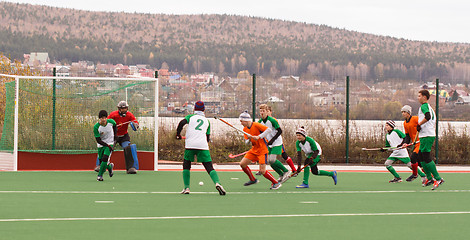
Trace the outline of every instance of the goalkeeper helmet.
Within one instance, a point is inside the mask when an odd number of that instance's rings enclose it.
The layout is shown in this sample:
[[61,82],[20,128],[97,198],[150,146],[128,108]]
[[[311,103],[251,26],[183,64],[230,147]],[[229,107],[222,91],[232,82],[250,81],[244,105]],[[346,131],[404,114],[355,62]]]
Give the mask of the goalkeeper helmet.
[[125,117],[126,116],[128,107],[129,107],[126,101],[120,101],[117,106],[118,108],[119,115],[122,117]]

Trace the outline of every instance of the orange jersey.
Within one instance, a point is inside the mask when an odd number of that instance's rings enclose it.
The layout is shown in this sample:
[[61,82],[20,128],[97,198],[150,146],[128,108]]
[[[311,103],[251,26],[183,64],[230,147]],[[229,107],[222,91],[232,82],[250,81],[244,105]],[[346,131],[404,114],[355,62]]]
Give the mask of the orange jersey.
[[[261,139],[255,141],[255,140],[251,139],[252,147],[250,151],[256,154],[265,154],[269,153],[266,140],[263,138],[259,138]],[[244,127],[243,131],[253,136],[257,136],[268,129],[269,128],[257,122],[253,122],[250,128],[246,127]],[[244,135],[245,139],[248,139],[247,135]]]
[[[411,139],[411,143],[414,141],[417,134],[418,133],[416,128],[418,124],[418,116],[412,116],[408,122],[405,119],[404,123],[404,127],[405,133],[409,135]],[[419,151],[419,145],[420,145],[419,143],[415,145],[414,153]],[[416,140],[418,140],[417,138]]]

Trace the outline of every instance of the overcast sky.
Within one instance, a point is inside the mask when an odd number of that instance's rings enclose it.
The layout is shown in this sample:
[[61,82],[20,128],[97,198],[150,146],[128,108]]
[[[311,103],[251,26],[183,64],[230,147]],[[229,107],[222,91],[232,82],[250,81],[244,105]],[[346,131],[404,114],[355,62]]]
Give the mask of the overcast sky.
[[18,2],[96,11],[180,14],[229,14],[261,17],[327,25],[333,27],[342,28],[355,31],[415,40],[447,42],[459,42],[470,43],[470,0],[396,0],[392,1],[370,0],[292,0],[288,1],[266,0],[239,0],[235,1],[219,0],[189,0],[179,1],[139,0],[19,0],[10,0],[7,2]]

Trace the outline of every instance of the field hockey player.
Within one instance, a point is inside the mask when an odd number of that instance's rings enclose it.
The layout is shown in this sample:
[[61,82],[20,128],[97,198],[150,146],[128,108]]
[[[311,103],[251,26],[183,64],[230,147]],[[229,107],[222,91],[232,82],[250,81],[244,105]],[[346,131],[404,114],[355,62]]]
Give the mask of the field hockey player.
[[98,123],[94,124],[93,132],[97,143],[98,151],[99,166],[100,166],[98,173],[97,181],[103,181],[103,174],[107,169],[109,172],[109,177],[113,177],[113,170],[114,164],[110,162],[110,158],[113,151],[113,146],[117,130],[116,123],[113,119],[107,119],[108,114],[105,110],[101,110],[98,115],[99,119]]
[[275,190],[281,188],[281,183],[276,180],[269,171],[266,170],[266,164],[269,151],[267,145],[265,138],[271,131],[269,128],[257,122],[253,122],[250,115],[246,111],[240,114],[239,119],[241,123],[244,127],[243,132],[245,132],[244,136],[246,144],[252,144],[252,148],[247,152],[243,158],[240,163],[242,170],[246,173],[250,180],[243,185],[247,186],[258,183],[258,179],[255,178],[248,165],[252,162],[258,162],[260,171],[262,175],[272,183],[271,188],[269,188]]
[[210,123],[204,114],[205,106],[202,101],[195,102],[194,110],[194,114],[190,114],[180,121],[177,128],[176,137],[178,140],[182,139],[181,132],[186,124],[188,124],[186,131],[185,150],[183,162],[183,181],[184,187],[181,194],[190,194],[190,175],[191,163],[195,161],[195,157],[197,158],[197,162],[201,162],[215,185],[216,189],[220,195],[226,195],[226,191],[221,184],[217,172],[214,170],[209,149],[208,143],[210,140]]
[[297,172],[299,173],[301,169],[302,151],[305,153],[306,158],[304,162],[304,173],[303,182],[295,188],[309,188],[309,178],[310,172],[315,175],[322,176],[328,176],[332,177],[335,185],[337,184],[337,171],[328,172],[330,171],[318,170],[317,166],[321,159],[322,150],[319,144],[312,138],[308,136],[304,127],[300,127],[296,132],[297,142],[296,140],[297,159],[298,165]]

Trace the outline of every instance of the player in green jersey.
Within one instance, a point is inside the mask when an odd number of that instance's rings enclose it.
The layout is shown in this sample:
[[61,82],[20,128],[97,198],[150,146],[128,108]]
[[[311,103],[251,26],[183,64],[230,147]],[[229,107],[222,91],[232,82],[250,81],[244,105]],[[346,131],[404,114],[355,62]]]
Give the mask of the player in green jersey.
[[[440,186],[444,181],[440,176],[438,172],[435,164],[431,157],[430,153],[436,136],[435,128],[436,120],[436,115],[434,111],[428,102],[430,95],[429,90],[420,90],[418,94],[418,101],[422,104],[419,109],[418,114],[418,121],[417,130],[419,133],[420,145],[418,155],[418,160],[425,171],[427,181],[423,183],[423,187],[433,184],[432,190],[434,190]],[[435,182],[433,179],[434,176]]]
[[284,182],[289,178],[291,173],[277,158],[278,155],[282,155],[283,149],[282,129],[280,127],[278,121],[274,118],[268,115],[267,104],[262,104],[259,108],[260,114],[260,118],[258,122],[268,127],[271,131],[266,137],[269,154],[268,155],[268,162],[273,169],[278,173],[280,177],[279,176],[278,182]]
[[226,195],[226,192],[220,183],[220,181],[217,172],[214,170],[209,150],[208,142],[210,141],[210,123],[204,113],[205,107],[202,101],[195,102],[194,114],[187,115],[184,119],[179,122],[176,134],[176,139],[182,139],[181,132],[184,126],[188,124],[186,131],[185,150],[183,164],[183,178],[184,188],[181,194],[190,194],[190,176],[191,162],[195,161],[194,157],[196,156],[197,162],[201,162],[215,185],[220,195]]
[[113,119],[107,119],[108,113],[104,110],[99,111],[99,122],[94,125],[94,135],[97,143],[98,151],[98,157],[100,164],[100,168],[98,174],[97,181],[103,181],[103,174],[107,169],[111,178],[113,175],[113,170],[114,164],[110,162],[110,157],[112,152],[117,130],[116,123]]
[[298,167],[297,172],[300,172],[301,169],[302,151],[305,153],[306,157],[304,164],[304,176],[302,184],[295,187],[298,188],[309,188],[308,182],[309,178],[310,170],[314,175],[325,176],[330,176],[334,180],[334,184],[337,185],[337,172],[335,171],[330,172],[322,170],[318,170],[317,166],[321,159],[321,155],[322,151],[320,145],[312,138],[308,136],[303,126],[296,131],[296,135],[297,139],[296,144]]

